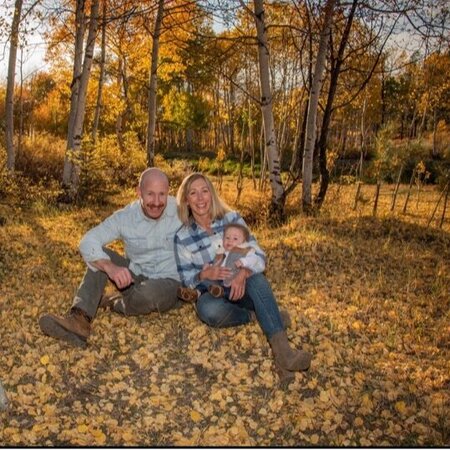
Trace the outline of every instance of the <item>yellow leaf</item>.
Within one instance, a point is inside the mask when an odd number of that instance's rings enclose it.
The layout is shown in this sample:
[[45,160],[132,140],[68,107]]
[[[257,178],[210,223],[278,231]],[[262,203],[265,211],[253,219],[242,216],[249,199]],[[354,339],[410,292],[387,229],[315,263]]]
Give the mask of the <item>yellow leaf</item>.
[[329,393],[326,391],[321,391],[320,396],[320,401],[325,403],[329,402],[330,398]]
[[354,425],[359,427],[363,425],[364,423],[363,419],[360,417],[356,417],[354,421]]
[[304,418],[302,418],[299,423],[298,426],[301,432],[302,431],[306,431],[309,425],[309,423],[308,419]]
[[40,360],[41,364],[46,365],[49,363],[50,359],[48,355],[45,355],[40,358]]
[[88,429],[87,425],[83,424],[82,424],[77,427],[77,431],[81,433],[84,433],[88,431]]
[[319,436],[316,434],[312,434],[314,435],[311,435],[310,439],[312,444],[316,445],[319,441]]
[[192,410],[190,414],[191,419],[195,422],[198,422],[202,420],[202,416],[198,411]]
[[128,431],[124,431],[122,434],[122,438],[124,441],[124,442],[129,444],[130,443],[134,442],[134,436],[132,432]]
[[395,409],[401,414],[405,414],[406,412],[406,405],[404,401],[397,401],[395,405]]
[[97,429],[93,430],[92,429],[91,433],[94,437],[97,444],[104,444],[106,440],[106,436],[105,435],[101,430]]
[[213,400],[218,401],[222,400],[222,395],[220,390],[218,391],[217,391],[211,394],[210,399]]

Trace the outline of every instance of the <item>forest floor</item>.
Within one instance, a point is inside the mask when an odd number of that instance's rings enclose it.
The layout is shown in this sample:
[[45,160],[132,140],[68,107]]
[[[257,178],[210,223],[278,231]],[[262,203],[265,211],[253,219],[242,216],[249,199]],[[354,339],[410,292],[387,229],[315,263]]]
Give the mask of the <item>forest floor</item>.
[[[0,414],[0,445],[8,446],[447,446],[450,441],[449,405],[450,379],[449,345],[450,219],[446,219],[441,230],[434,221],[426,227],[440,191],[428,186],[417,201],[413,197],[407,214],[388,213],[391,187],[386,187],[375,218],[370,211],[371,187],[364,187],[358,208],[352,209],[355,186],[332,188],[321,215],[312,218],[294,214],[287,224],[275,229],[256,223],[259,197],[249,185],[244,192],[240,208],[268,255],[268,276],[280,305],[290,311],[293,321],[288,333],[292,343],[313,353],[313,362],[309,372],[296,374],[295,381],[283,390],[274,373],[268,344],[257,324],[228,329],[211,329],[198,320],[190,304],[160,316],[122,317],[105,310],[99,311],[87,349],[77,349],[43,335],[38,326],[39,315],[48,312],[59,314],[66,312],[85,268],[76,248],[82,233],[134,197],[131,190],[104,207],[56,209],[38,203],[28,207],[1,203],[0,250],[0,379],[9,397],[9,408]],[[222,192],[232,205],[235,193],[232,183],[223,182]]]

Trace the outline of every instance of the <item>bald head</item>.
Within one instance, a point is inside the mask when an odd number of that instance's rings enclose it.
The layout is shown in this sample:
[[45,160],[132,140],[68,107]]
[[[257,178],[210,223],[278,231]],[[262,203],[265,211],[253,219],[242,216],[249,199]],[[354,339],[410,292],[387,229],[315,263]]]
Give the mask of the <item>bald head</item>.
[[167,184],[167,187],[169,187],[169,181],[167,176],[164,172],[159,169],[154,167],[150,167],[150,168],[145,169],[140,176],[139,181],[139,189],[143,187],[147,180],[155,181],[159,181]]
[[167,205],[168,194],[169,190],[169,181],[167,175],[159,169],[153,167],[145,170],[141,175],[139,180],[139,184],[137,188],[137,193],[139,197],[143,213],[150,219],[159,219],[163,213]]

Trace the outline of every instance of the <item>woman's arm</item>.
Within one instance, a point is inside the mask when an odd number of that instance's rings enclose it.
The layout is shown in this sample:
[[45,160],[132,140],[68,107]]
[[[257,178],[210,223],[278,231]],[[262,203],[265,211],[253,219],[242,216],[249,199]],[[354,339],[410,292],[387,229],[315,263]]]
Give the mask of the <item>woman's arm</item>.
[[[175,256],[177,267],[182,283],[187,287],[194,288],[204,280],[222,280],[230,276],[231,272],[230,269],[224,267],[211,265],[209,260],[205,260],[205,256],[203,256],[203,260],[194,261],[193,252],[185,243],[186,239],[178,233],[174,237],[175,247]],[[207,255],[206,253],[202,255]]]
[[183,285],[190,288],[194,288],[200,283],[199,274],[202,268],[195,265],[192,260],[192,253],[182,243],[182,241],[177,233],[174,238],[175,248],[175,258],[178,272],[180,276],[181,281]]

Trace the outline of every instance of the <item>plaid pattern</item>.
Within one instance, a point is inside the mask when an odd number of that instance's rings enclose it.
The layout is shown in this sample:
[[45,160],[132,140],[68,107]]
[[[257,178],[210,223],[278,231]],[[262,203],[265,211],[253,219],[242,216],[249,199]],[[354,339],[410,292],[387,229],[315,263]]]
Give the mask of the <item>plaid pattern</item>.
[[[212,222],[211,226],[213,233],[211,236],[194,222],[187,226],[182,226],[175,235],[175,256],[177,265],[177,269],[183,284],[188,287],[195,288],[200,282],[198,276],[204,265],[212,263],[218,249],[222,244],[224,227],[230,223],[238,223],[242,225],[247,226],[242,217],[237,212],[233,211],[228,213],[221,219],[217,219]],[[257,255],[262,261],[261,267],[264,267],[266,259],[265,253],[259,246],[252,233],[250,236],[249,245],[255,249]]]

